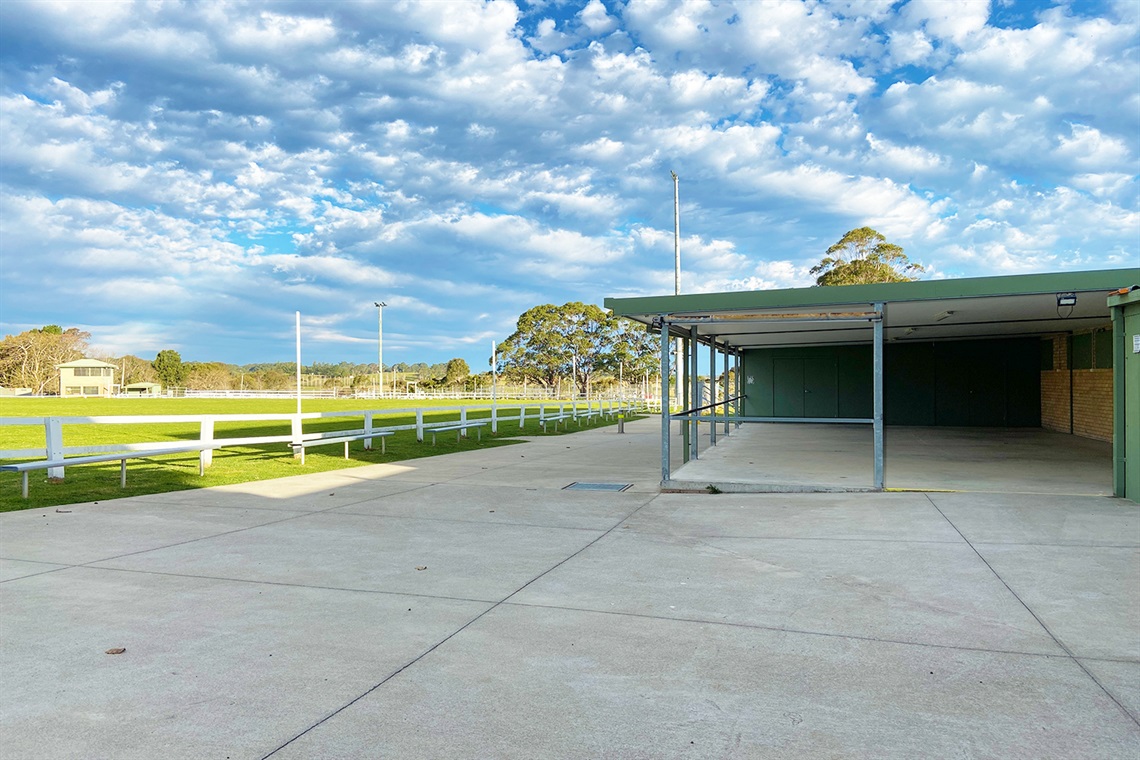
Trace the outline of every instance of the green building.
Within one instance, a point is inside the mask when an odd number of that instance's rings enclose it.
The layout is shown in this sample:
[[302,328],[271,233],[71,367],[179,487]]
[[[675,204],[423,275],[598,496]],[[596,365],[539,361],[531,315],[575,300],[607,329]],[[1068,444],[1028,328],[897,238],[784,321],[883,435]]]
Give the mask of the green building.
[[[1140,267],[1115,270],[636,298],[608,298],[604,304],[618,314],[644,323],[662,335],[662,362],[670,362],[668,347],[676,340],[682,341],[684,410],[671,416],[684,428],[685,461],[700,458],[698,430],[706,430],[709,444],[743,424],[763,422],[866,425],[873,436],[872,489],[885,488],[884,427],[941,429],[974,428],[993,431],[1039,429],[1112,444],[1113,493],[1140,499],[1140,457],[1135,448],[1140,429],[1140,297]],[[715,398],[703,398],[693,370],[701,362],[713,368]],[[671,481],[669,419],[662,420],[662,482]],[[669,371],[663,373],[662,398],[673,396]]]

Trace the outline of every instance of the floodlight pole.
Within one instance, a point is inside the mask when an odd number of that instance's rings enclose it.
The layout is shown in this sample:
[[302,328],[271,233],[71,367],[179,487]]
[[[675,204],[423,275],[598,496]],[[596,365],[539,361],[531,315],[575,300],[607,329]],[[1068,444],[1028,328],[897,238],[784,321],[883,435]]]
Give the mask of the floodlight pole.
[[297,394],[296,398],[297,404],[297,414],[300,415],[302,411],[301,380],[301,314],[298,310],[295,314],[296,338],[296,380]]
[[373,302],[378,309],[378,375],[379,391],[380,397],[383,397],[384,386],[383,381],[382,346],[383,340],[382,321],[383,309],[387,304],[384,302]]
[[[675,171],[671,171],[674,187],[674,242],[675,264],[675,295],[680,295],[680,266],[681,268],[679,233],[679,178]],[[682,340],[678,337],[675,342],[676,355],[678,359],[676,363],[676,380],[675,385],[678,401],[680,400],[681,390],[681,370]]]

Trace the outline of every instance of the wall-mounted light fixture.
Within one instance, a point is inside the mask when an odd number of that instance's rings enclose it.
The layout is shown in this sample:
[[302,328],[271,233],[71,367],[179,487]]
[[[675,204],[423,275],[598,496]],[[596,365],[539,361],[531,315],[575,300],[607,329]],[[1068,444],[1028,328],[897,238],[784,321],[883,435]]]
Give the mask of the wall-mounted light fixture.
[[[1076,293],[1071,292],[1067,293],[1057,293],[1057,315],[1061,318],[1066,318],[1072,315],[1077,299]],[[1063,309],[1067,309],[1067,311],[1062,312]]]
[[939,322],[944,320],[950,317],[956,313],[951,310],[947,310],[935,315],[934,320],[935,322]]

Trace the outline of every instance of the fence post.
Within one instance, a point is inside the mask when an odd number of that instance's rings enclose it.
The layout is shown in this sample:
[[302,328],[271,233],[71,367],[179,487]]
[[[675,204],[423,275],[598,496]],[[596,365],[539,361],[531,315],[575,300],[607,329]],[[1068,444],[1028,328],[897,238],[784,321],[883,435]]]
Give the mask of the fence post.
[[519,413],[519,428],[520,430],[524,429],[525,421],[526,407],[524,402],[524,406],[520,406]]
[[[214,418],[203,419],[200,423],[200,443],[205,444],[214,442]],[[209,467],[212,463],[213,449],[205,448],[200,451],[200,460],[202,467]]]
[[[460,409],[460,425],[466,425],[467,421],[467,407],[463,405]],[[461,436],[466,437],[467,435],[467,430],[468,429],[464,428],[459,431]]]
[[[364,415],[364,429],[366,433],[371,433],[373,429],[373,413],[370,411],[366,411]],[[369,451],[372,447],[372,443],[373,439],[371,437],[364,439],[364,448]]]
[[[45,429],[45,447],[47,458],[51,460],[63,459],[64,454],[63,446],[62,425],[61,420],[56,417],[48,417],[44,419]],[[64,467],[54,467],[48,469],[48,477],[55,479],[64,479]]]
[[304,451],[299,445],[303,440],[302,420],[300,414],[291,415],[291,431],[292,443],[297,445],[294,449],[294,458],[303,457]]
[[424,439],[423,408],[416,408],[416,435],[417,441],[422,443]]

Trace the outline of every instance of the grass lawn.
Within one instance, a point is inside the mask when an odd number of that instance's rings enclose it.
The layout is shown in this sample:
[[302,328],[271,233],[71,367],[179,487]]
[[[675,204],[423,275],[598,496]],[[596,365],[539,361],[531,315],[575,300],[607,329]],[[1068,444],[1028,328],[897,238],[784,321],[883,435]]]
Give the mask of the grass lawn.
[[[512,444],[521,436],[561,435],[578,429],[543,432],[537,423],[538,404],[529,407],[525,427],[520,431],[515,410],[501,410],[497,435],[484,428],[481,442],[473,433],[457,443],[454,434],[439,434],[437,445],[416,442],[414,430],[399,431],[386,439],[387,454],[381,454],[378,439],[373,450],[364,450],[362,441],[350,443],[350,460],[343,459],[343,444],[308,449],[303,467],[285,443],[216,450],[205,476],[198,476],[198,455],[194,452],[127,460],[127,488],[120,489],[118,461],[70,467],[63,481],[50,482],[44,470],[29,472],[29,500],[20,496],[20,473],[0,473],[0,511],[29,509],[277,478]],[[290,414],[297,408],[294,400],[262,399],[36,399],[0,398],[0,417],[155,415]],[[156,423],[152,424],[64,425],[64,442],[66,446],[198,440],[198,423]],[[417,401],[402,400],[331,399],[303,401],[302,412],[354,411],[415,408]],[[288,421],[217,422],[215,437],[286,435],[291,431]],[[2,450],[43,447],[42,425],[0,427]],[[485,401],[421,400],[422,407],[456,407],[455,411],[424,413],[425,424],[459,419],[458,407],[483,405]],[[363,428],[363,416],[304,421],[305,433]],[[414,414],[375,416],[373,425],[380,427],[415,423]],[[489,409],[470,412],[468,419],[489,418]],[[594,418],[589,427],[615,424]],[[516,415],[514,421],[501,419],[503,413]]]

